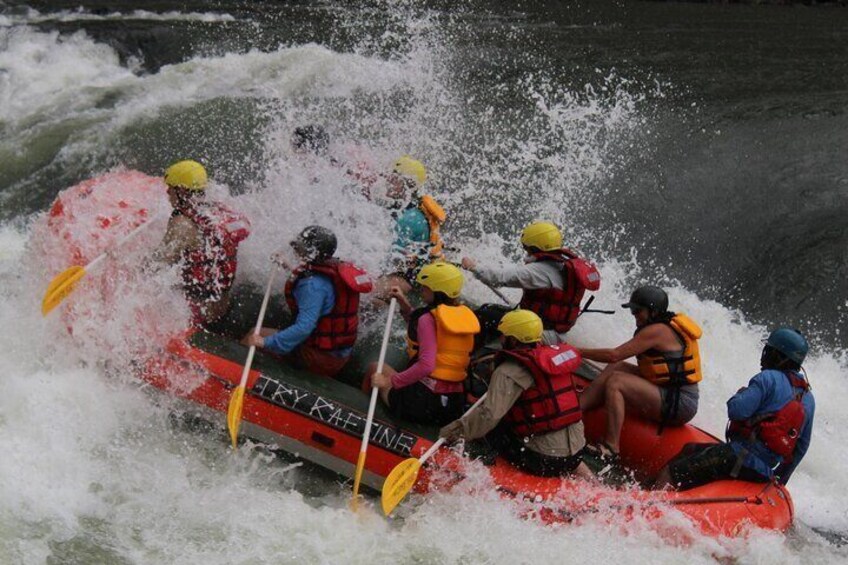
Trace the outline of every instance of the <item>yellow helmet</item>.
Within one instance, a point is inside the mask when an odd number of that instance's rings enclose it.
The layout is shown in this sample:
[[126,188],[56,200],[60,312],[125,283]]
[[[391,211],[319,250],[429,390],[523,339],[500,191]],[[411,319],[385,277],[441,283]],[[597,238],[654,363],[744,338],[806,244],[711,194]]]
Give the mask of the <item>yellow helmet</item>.
[[529,310],[517,309],[504,314],[497,328],[504,336],[513,337],[523,343],[532,343],[541,341],[543,332],[543,323],[540,317],[535,313]]
[[441,292],[452,298],[456,298],[460,295],[464,282],[464,277],[460,269],[450,263],[442,262],[435,262],[424,266],[420,271],[416,277],[416,282],[421,285],[426,287],[435,292]]
[[207,174],[205,168],[198,162],[191,160],[183,160],[172,165],[166,169],[164,177],[165,183],[170,187],[182,188],[192,191],[200,191],[205,190],[207,183]]
[[415,159],[407,155],[403,155],[396,160],[393,167],[393,172],[414,179],[420,186],[427,180],[427,172],[425,167],[422,162]]
[[544,251],[549,251],[561,249],[563,244],[563,239],[562,234],[557,226],[549,222],[535,222],[526,226],[522,233],[521,240],[521,244],[526,247],[534,247]]

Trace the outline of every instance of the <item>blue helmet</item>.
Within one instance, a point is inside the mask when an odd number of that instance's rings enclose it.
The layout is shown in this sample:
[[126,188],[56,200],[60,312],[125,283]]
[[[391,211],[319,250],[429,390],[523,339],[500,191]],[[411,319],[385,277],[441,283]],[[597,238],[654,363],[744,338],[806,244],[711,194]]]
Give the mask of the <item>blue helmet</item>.
[[784,327],[772,331],[765,344],[782,353],[787,358],[795,362],[800,366],[803,362],[808,352],[809,348],[808,342],[805,338],[799,331],[792,328]]

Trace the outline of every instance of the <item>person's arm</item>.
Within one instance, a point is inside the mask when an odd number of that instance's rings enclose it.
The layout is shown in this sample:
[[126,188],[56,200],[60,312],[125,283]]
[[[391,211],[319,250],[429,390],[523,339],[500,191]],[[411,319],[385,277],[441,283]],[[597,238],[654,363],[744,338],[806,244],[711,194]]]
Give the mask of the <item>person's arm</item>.
[[493,373],[486,398],[478,408],[463,416],[459,421],[462,426],[462,436],[470,441],[484,436],[494,429],[511,408],[521,395],[524,389],[513,377],[512,372],[523,370],[518,365],[511,363],[503,363]]
[[764,373],[759,373],[750,380],[747,386],[742,388],[727,401],[728,418],[733,421],[744,421],[752,417],[760,407],[766,395],[766,384],[764,381]]
[[805,410],[810,414],[806,421],[796,444],[793,454],[792,461],[779,471],[779,476],[780,483],[785,485],[794,472],[801,460],[805,455],[810,445],[812,432],[815,406],[814,400],[810,397],[809,404],[805,406]]
[[412,306],[403,290],[398,286],[392,286],[389,290],[389,297],[394,297],[397,301],[400,313],[403,318],[407,323],[413,310]]
[[314,331],[321,316],[325,304],[329,299],[331,308],[334,299],[332,287],[330,282],[317,276],[313,276],[301,280],[294,286],[293,295],[298,306],[298,314],[293,324],[271,336],[263,338],[260,346],[281,354],[287,354],[306,340]]
[[394,374],[391,378],[392,388],[402,388],[410,385],[428,376],[435,370],[437,349],[435,320],[431,314],[427,313],[419,317],[417,323],[417,335],[419,342],[418,356],[416,362],[405,370]]
[[579,348],[581,356],[585,359],[599,362],[610,363],[614,363],[628,359],[646,351],[660,344],[662,339],[662,327],[658,325],[654,325],[643,330],[636,334],[633,338],[621,345],[615,348]]
[[152,256],[154,261],[170,264],[175,264],[180,260],[184,252],[199,247],[201,242],[198,228],[188,219],[183,216],[176,216],[170,218],[165,235],[161,244],[154,252]]
[[550,288],[552,284],[551,278],[544,265],[537,263],[530,263],[518,266],[496,267],[486,267],[478,266],[472,261],[470,270],[482,281],[487,284],[512,288],[537,289]]

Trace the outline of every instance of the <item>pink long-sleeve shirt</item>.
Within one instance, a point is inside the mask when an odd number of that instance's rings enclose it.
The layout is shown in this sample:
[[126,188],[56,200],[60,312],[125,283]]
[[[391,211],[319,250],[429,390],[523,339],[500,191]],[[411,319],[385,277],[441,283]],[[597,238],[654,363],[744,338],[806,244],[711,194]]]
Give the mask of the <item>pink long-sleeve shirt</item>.
[[391,379],[393,388],[402,388],[420,381],[434,393],[441,394],[460,392],[464,391],[462,383],[446,382],[435,379],[430,376],[435,369],[436,365],[437,342],[436,337],[436,323],[432,314],[427,313],[418,317],[417,326],[417,336],[419,345],[418,356],[415,362],[405,370],[394,374]]

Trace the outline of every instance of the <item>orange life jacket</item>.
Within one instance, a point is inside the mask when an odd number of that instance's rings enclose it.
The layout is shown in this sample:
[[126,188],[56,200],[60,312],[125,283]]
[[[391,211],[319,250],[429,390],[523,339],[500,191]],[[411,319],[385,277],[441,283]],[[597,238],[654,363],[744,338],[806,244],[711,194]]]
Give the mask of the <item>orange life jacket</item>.
[[437,203],[433,197],[426,195],[420,199],[419,207],[428,221],[431,247],[429,252],[432,259],[439,259],[444,258],[443,248],[444,244],[440,234],[440,229],[442,225],[446,220],[446,213],[442,207]]
[[298,309],[293,293],[294,286],[301,277],[317,273],[327,276],[333,283],[335,295],[335,303],[331,312],[319,319],[315,329],[305,343],[320,350],[329,351],[353,346],[357,338],[358,326],[358,310],[360,294],[370,292],[373,286],[369,275],[363,270],[352,264],[333,259],[325,262],[304,264],[294,270],[285,287],[285,298],[292,313],[296,318]]
[[417,339],[417,321],[420,316],[430,313],[436,321],[436,337],[437,347],[435,367],[430,376],[435,379],[450,382],[461,382],[466,378],[470,357],[474,347],[474,335],[480,332],[479,321],[471,309],[464,305],[452,306],[443,304],[431,309],[423,308],[416,310],[410,317],[407,336],[407,350],[411,363],[417,357],[419,346]]
[[534,386],[524,391],[507,414],[505,420],[517,435],[525,437],[557,431],[582,420],[582,415],[578,397],[573,380],[573,372],[581,365],[581,357],[578,351],[570,345],[564,344],[550,346],[541,344],[531,349],[525,348],[501,351],[497,356],[498,359],[509,358],[515,359],[533,374]]
[[655,323],[663,323],[672,329],[682,346],[682,351],[674,352],[661,352],[655,349],[651,349],[637,356],[639,374],[644,378],[655,384],[662,386],[667,385],[677,386],[696,383],[702,381],[702,375],[698,341],[702,334],[701,328],[685,314],[678,313],[666,321],[657,321],[637,329],[636,333]]

